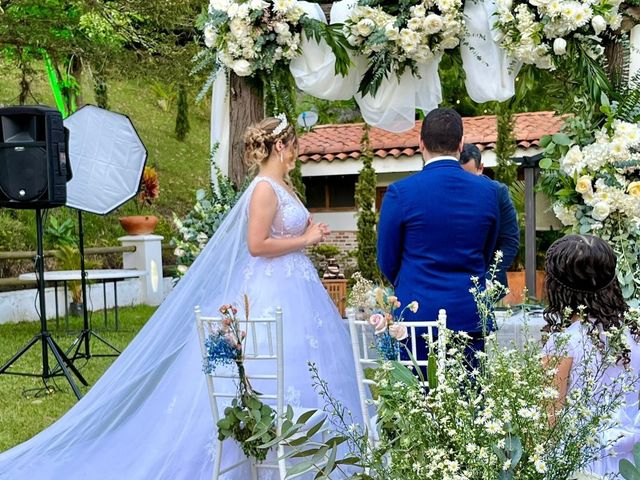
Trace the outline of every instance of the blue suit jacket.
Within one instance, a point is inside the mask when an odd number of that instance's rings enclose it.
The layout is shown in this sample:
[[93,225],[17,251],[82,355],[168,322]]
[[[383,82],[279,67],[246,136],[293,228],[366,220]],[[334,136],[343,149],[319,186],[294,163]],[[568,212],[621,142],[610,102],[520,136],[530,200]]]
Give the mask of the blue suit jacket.
[[420,172],[391,185],[384,196],[378,228],[378,262],[382,272],[394,285],[396,294],[403,305],[415,299],[421,304],[418,313],[414,315],[407,311],[406,319],[436,320],[439,308],[447,309],[449,328],[471,332],[481,331],[477,309],[469,290],[472,286],[471,276],[478,276],[482,285],[494,253],[499,226],[498,189],[495,184],[465,171],[455,159],[432,162]]
[[520,244],[520,231],[517,214],[509,193],[509,188],[505,185],[499,182],[483,176],[487,180],[493,182],[498,188],[499,216],[499,226],[496,250],[502,251],[503,255],[502,262],[496,275],[496,279],[503,285],[508,287],[507,275],[507,271],[510,267],[517,256]]

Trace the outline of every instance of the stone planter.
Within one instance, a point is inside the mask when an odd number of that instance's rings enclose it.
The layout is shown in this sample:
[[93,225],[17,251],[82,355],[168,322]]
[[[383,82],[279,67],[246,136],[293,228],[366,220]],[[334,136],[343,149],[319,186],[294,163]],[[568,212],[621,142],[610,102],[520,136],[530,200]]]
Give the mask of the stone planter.
[[130,235],[137,235],[152,234],[158,222],[158,217],[151,215],[145,216],[132,216],[120,217],[119,221],[124,230]]

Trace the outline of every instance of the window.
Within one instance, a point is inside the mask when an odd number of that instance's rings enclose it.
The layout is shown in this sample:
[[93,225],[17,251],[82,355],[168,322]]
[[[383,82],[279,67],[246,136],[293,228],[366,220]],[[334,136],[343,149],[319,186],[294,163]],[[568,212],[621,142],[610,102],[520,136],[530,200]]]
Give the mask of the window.
[[305,177],[303,180],[306,190],[307,207],[311,210],[319,211],[324,210],[343,210],[350,211],[356,209],[355,200],[355,186],[359,175],[337,175],[333,176]]

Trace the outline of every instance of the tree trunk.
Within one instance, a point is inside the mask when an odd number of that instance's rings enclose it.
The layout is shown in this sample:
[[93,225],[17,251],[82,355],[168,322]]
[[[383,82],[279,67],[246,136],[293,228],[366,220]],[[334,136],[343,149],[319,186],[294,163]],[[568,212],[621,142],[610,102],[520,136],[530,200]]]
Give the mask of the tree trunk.
[[246,78],[231,73],[230,112],[230,143],[229,176],[236,186],[241,186],[246,178],[248,168],[244,161],[244,134],[246,129],[250,124],[261,121],[264,117],[264,105],[262,88],[250,85]]
[[629,53],[625,51],[624,44],[617,38],[606,38],[604,42],[604,54],[607,61],[607,66],[606,70],[609,78],[616,89],[623,82],[625,82],[629,79],[625,79],[625,68],[626,58]]

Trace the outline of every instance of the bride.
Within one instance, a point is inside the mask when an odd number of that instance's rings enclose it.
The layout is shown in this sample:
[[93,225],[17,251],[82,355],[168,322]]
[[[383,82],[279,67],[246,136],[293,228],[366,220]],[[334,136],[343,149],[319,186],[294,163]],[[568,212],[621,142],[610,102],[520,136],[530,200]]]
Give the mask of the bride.
[[[268,118],[246,130],[245,159],[258,170],[258,174],[184,277],[127,348],[85,396],[57,422],[28,441],[0,454],[0,480],[163,480],[203,480],[211,477],[217,435],[210,410],[193,312],[194,306],[200,305],[204,314],[213,314],[221,304],[237,301],[246,293],[254,316],[260,316],[280,305],[283,312],[286,404],[307,408],[323,408],[322,401],[312,388],[307,361],[315,363],[337,399],[355,414],[358,400],[353,361],[347,329],[303,250],[323,240],[329,231],[326,225],[314,223],[288,182],[288,175],[297,159],[297,139],[294,128],[283,118]],[[222,467],[243,455],[232,440],[226,440]],[[231,471],[224,478],[234,480],[249,478],[245,473]]]

